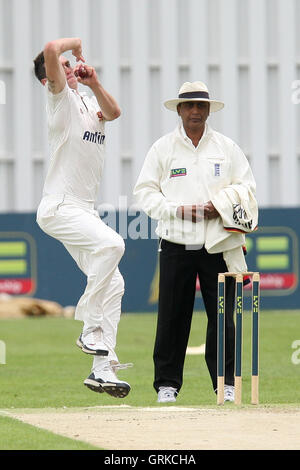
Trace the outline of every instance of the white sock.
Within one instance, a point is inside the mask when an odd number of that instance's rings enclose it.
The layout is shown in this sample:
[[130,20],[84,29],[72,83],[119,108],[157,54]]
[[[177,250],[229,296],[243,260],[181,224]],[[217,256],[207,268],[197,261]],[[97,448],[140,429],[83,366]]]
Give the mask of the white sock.
[[109,365],[109,362],[107,358],[108,357],[94,356],[93,360],[92,371],[97,379],[97,373],[101,372],[105,366]]

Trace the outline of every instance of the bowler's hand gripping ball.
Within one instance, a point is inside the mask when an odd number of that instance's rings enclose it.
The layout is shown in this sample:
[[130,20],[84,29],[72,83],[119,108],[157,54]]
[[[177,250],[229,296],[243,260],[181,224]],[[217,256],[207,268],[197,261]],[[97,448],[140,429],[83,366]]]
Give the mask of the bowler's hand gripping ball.
[[89,76],[88,70],[82,65],[80,65],[79,69],[74,72],[76,73],[74,73],[77,78],[78,76],[82,79],[88,78]]

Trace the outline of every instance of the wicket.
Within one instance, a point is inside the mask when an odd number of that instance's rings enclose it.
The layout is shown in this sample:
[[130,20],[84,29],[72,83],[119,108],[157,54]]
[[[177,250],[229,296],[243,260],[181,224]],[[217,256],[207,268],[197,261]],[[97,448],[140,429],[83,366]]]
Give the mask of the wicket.
[[259,314],[260,292],[260,274],[256,272],[233,273],[227,272],[218,274],[218,282],[217,343],[217,404],[220,405],[224,404],[224,388],[225,366],[225,277],[234,277],[236,281],[235,302],[236,323],[235,334],[235,369],[234,374],[235,396],[235,404],[240,405],[242,402],[242,347],[243,325],[243,280],[244,276],[252,277],[252,355],[251,364],[252,368],[251,379],[251,404],[259,404]]

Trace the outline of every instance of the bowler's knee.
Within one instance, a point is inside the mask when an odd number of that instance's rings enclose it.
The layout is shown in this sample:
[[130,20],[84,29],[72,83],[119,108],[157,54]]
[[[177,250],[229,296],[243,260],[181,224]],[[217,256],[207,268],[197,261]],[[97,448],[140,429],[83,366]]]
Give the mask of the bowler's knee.
[[125,246],[124,241],[119,235],[118,237],[116,237],[115,241],[112,247],[111,247],[113,252],[116,257],[117,258],[121,259],[124,254],[125,250]]
[[119,275],[114,276],[113,281],[113,283],[115,286],[116,291],[123,295],[125,291],[125,284],[123,276],[119,273],[117,274]]

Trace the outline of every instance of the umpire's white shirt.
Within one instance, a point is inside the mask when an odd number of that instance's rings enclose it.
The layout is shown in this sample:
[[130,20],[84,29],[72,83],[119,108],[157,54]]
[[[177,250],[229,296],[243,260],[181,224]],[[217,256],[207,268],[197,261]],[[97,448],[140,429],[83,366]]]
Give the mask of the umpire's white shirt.
[[63,90],[58,94],[52,94],[47,88],[47,110],[50,151],[50,163],[44,186],[43,195],[58,194],[63,194],[76,197],[87,202],[95,202],[97,198],[104,160],[105,146],[104,120],[100,121],[98,116],[99,106],[95,97],[90,98],[84,93],[80,94],[66,84]]
[[[164,136],[154,143],[147,155],[136,185],[134,189],[134,193],[141,208],[151,217],[158,220],[158,224],[156,232],[159,237],[177,243],[191,245],[205,245],[208,252],[213,253],[234,249],[243,245],[245,241],[244,233],[254,230],[257,224],[257,205],[255,197],[255,182],[247,159],[239,147],[229,138],[215,131],[206,125],[205,131],[196,148],[186,134],[181,123],[173,132]],[[202,222],[196,224],[189,221],[183,221],[176,217],[177,206],[192,204],[202,204],[211,200],[222,217]],[[241,204],[247,205],[248,214],[241,208]],[[230,226],[224,226],[224,220],[229,221]],[[237,205],[239,209],[238,214],[235,213]]]

